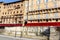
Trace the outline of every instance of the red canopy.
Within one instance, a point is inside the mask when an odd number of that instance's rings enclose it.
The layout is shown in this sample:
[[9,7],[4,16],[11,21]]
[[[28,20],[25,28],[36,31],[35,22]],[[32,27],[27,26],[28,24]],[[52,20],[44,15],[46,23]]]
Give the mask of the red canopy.
[[[28,23],[23,26],[30,27],[34,26],[32,27],[43,26],[48,26],[46,27],[51,26],[59,27],[60,26],[60,22],[43,22],[45,23],[41,22],[43,23]],[[22,28],[22,24],[0,24],[0,28],[2,26],[9,27],[11,27],[16,26],[14,27],[21,26]]]
[[60,26],[60,22],[45,22],[43,23],[28,23],[24,26],[56,26],[54,27]]
[[18,26],[22,26],[22,24],[0,24],[0,28],[2,26],[9,27]]

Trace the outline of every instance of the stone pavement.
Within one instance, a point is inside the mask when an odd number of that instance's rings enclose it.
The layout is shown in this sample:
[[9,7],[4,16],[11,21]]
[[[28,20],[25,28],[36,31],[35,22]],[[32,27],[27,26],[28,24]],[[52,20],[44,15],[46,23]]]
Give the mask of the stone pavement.
[[22,38],[14,37],[2,35],[0,35],[0,40],[38,40],[40,39],[36,39],[34,38],[35,39],[29,38]]

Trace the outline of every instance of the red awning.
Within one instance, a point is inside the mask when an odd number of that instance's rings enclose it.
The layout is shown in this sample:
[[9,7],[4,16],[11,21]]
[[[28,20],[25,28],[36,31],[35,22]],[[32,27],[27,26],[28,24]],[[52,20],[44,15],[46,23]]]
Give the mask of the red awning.
[[0,24],[0,28],[2,26],[9,27],[18,26],[22,26],[22,24]]
[[[32,26],[30,27],[34,26],[32,27],[41,26],[52,26],[59,27],[60,26],[60,22],[47,22],[43,23],[28,23],[25,25],[23,25],[27,27]],[[14,27],[21,26],[22,28],[22,24],[0,24],[0,28],[1,26],[10,27]]]
[[24,26],[60,26],[60,22],[46,22],[44,23],[28,23]]

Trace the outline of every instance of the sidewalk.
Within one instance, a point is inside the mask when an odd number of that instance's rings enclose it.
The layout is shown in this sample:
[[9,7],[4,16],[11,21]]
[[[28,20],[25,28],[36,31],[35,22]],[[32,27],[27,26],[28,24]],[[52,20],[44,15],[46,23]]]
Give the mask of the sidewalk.
[[2,35],[0,35],[0,40],[38,40],[40,39],[32,38],[22,38],[14,37]]

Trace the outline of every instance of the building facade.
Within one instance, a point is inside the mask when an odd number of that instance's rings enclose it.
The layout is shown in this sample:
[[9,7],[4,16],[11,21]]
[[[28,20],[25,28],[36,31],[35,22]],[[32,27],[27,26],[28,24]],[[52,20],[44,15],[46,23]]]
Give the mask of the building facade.
[[59,10],[60,12],[60,7],[59,9],[60,5],[59,7],[60,1],[58,0],[32,0],[34,1],[30,0],[29,1],[29,6],[28,10],[30,10],[26,13],[28,13],[28,18],[29,22],[33,22],[31,23],[36,22],[59,22],[60,21],[59,16],[60,18]]
[[[60,0],[21,0],[21,1],[11,2],[11,3],[4,3],[4,2],[0,2],[0,24],[23,24],[23,26],[24,26],[24,25],[27,20],[27,23],[46,23],[46,22],[60,22]],[[5,32],[8,32],[9,31],[9,33],[11,32],[11,33],[13,35],[13,34],[16,34],[14,32],[19,31],[17,33],[18,35],[21,34],[21,36],[30,35],[32,34],[34,36],[34,35],[37,36],[37,35],[40,36],[40,33],[46,30],[45,29],[48,29],[49,27],[47,27],[45,26],[43,27],[43,26],[35,26],[34,28],[33,26],[29,26],[29,27],[11,27],[9,28],[9,27],[5,27],[5,30],[9,30]],[[53,33],[54,32],[55,33],[56,30],[55,30],[55,27],[52,28],[51,29],[53,29],[51,31],[53,30],[53,32],[50,33]],[[19,33],[19,32],[21,32]],[[17,30],[16,30],[17,29]],[[12,31],[12,32],[11,31]],[[22,33],[22,34],[21,33]],[[53,39],[52,40],[53,40]]]
[[23,6],[24,7],[23,1],[15,1],[17,2],[5,3],[1,2],[0,5],[1,13],[0,11],[1,15],[0,18],[0,22],[3,24],[16,24],[17,23],[22,24],[23,22],[23,18],[24,10]]
[[[28,15],[26,17],[26,21],[27,19],[29,24],[30,23],[31,24],[30,27],[32,24],[33,23],[42,23],[55,22],[60,22],[60,8],[59,3],[60,5],[60,0],[29,0],[28,7],[29,5],[28,10],[29,10],[26,15]],[[59,34],[57,33],[60,33],[56,31],[56,27],[52,26],[50,26],[50,40],[55,40],[53,39],[58,40],[59,40],[59,35],[58,37]],[[44,31],[44,27],[42,26],[39,27],[41,28],[40,31],[42,28],[40,27],[43,27],[43,29]],[[37,25],[39,24],[35,24]],[[33,26],[34,26],[34,25],[33,24]],[[47,29],[47,26],[46,27]]]

